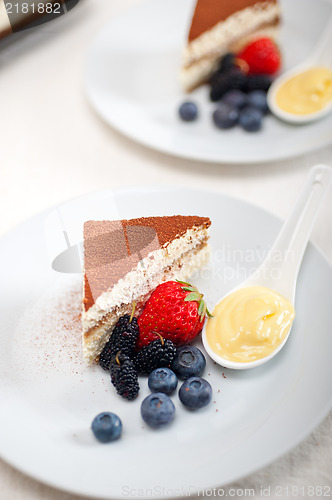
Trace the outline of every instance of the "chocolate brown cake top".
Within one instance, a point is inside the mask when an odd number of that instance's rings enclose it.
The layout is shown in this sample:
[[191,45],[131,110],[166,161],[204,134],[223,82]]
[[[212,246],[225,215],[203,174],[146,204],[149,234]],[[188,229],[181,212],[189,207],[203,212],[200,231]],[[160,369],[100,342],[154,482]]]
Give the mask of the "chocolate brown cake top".
[[173,240],[182,236],[187,230],[201,227],[208,228],[211,223],[208,218],[195,216],[183,216],[177,215],[169,217],[153,217],[114,221],[87,221],[84,225],[84,266],[85,270],[84,283],[84,295],[83,300],[86,311],[90,308],[98,297],[113,286],[151,252],[166,246]]
[[197,0],[194,14],[188,38],[189,42],[193,40],[205,32],[209,30],[218,23],[225,20],[233,14],[246,8],[261,4],[262,6],[277,2],[277,0]]

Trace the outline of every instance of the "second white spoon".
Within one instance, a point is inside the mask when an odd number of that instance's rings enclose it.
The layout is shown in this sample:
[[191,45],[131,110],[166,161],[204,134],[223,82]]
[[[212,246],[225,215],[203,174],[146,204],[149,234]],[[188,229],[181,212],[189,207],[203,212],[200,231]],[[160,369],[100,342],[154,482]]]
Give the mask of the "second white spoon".
[[274,115],[281,119],[290,123],[299,124],[305,124],[322,118],[332,111],[332,100],[320,110],[316,112],[305,114],[297,114],[288,112],[280,108],[280,107],[277,103],[277,94],[281,86],[293,77],[313,68],[321,66],[326,67],[332,70],[332,18],[331,18],[313,51],[302,63],[281,75],[275,80],[269,89],[267,95],[267,100],[269,108]]

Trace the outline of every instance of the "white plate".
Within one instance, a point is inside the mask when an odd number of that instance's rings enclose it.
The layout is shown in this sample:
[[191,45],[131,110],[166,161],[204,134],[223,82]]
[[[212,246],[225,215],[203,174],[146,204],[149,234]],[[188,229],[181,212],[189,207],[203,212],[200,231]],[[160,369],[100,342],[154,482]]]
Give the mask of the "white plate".
[[[216,193],[183,189],[148,189],[108,192],[83,197],[32,219],[0,240],[1,297],[0,302],[1,355],[0,366],[0,453],[3,458],[22,471],[50,485],[79,494],[105,499],[129,496],[171,497],[222,485],[255,471],[291,449],[313,430],[332,406],[331,322],[332,268],[312,244],[307,250],[299,278],[296,306],[297,315],[290,339],[285,348],[270,363],[250,371],[228,371],[208,361],[205,376],[214,387],[213,403],[197,413],[185,410],[174,395],[177,414],[172,426],[155,432],[143,425],[140,415],[140,403],[148,392],[146,380],[142,380],[139,399],[129,403],[117,396],[108,375],[97,366],[88,368],[81,362],[79,321],[72,325],[71,318],[78,314],[80,299],[80,275],[56,273],[51,267],[54,256],[67,246],[61,230],[67,230],[66,238],[73,244],[80,239],[82,219],[181,214],[198,214],[210,216],[212,221],[211,234],[212,264],[194,280],[205,293],[209,307],[224,293],[256,267],[279,230],[280,220],[252,205]],[[108,445],[98,444],[90,430],[91,421],[97,413],[108,410],[116,413],[122,418],[124,430],[120,441]]]
[[[254,163],[278,160],[300,155],[331,143],[332,114],[321,121],[303,126],[297,126],[284,123],[271,116],[265,118],[263,130],[258,133],[248,133],[238,128],[222,132],[212,125],[211,113],[215,106],[209,102],[207,86],[194,91],[189,97],[198,103],[201,113],[200,120],[190,124],[181,122],[177,115],[178,104],[189,98],[181,90],[178,80],[181,53],[193,6],[193,0],[148,0],[114,20],[103,30],[93,43],[88,53],[85,70],[85,88],[91,104],[105,121],[124,134],[136,141],[157,150],[177,156],[196,160],[220,163]],[[329,17],[332,13],[332,3],[325,0],[281,0],[284,21],[281,33],[281,44],[284,56],[284,68],[288,69],[304,59],[315,44]]]

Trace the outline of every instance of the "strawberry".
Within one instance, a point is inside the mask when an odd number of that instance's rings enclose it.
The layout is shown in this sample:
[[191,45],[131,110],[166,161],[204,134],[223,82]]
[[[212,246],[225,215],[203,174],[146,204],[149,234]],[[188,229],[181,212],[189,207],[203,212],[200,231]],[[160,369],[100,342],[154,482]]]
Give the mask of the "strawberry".
[[248,74],[268,74],[270,75],[275,73],[280,69],[281,63],[281,55],[279,50],[274,41],[267,37],[263,37],[255,40],[246,45],[241,52],[237,54],[237,58],[246,62],[249,68]]
[[177,345],[186,344],[196,337],[202,329],[206,315],[211,316],[203,299],[203,295],[193,286],[185,282],[179,281],[168,281],[158,286],[154,291],[147,302],[142,313],[138,319],[139,331],[139,335],[136,346],[139,349],[157,338],[156,332],[160,333],[165,340],[170,340]]

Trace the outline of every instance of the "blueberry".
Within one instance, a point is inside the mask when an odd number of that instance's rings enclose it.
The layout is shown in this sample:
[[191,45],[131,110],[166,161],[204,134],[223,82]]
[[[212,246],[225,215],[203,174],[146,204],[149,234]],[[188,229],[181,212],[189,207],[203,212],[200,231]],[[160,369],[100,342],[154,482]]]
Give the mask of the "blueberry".
[[249,93],[247,98],[248,100],[248,105],[259,110],[260,111],[265,115],[268,111],[268,106],[267,101],[266,92],[262,90],[256,90]]
[[160,392],[151,394],[144,399],[141,406],[141,415],[143,419],[148,425],[152,427],[157,428],[164,426],[168,424],[174,419],[175,413],[175,407],[173,403],[169,397],[163,393]]
[[193,121],[197,119],[198,114],[198,110],[197,105],[193,102],[183,102],[179,108],[179,112],[180,118],[184,121]]
[[244,107],[247,103],[247,95],[242,92],[242,91],[237,89],[233,89],[225,93],[222,99],[222,102],[227,104],[234,108],[240,109]]
[[97,415],[94,419],[91,425],[91,428],[95,436],[99,441],[103,443],[107,443],[115,440],[119,438],[121,434],[122,430],[122,423],[120,419],[116,414],[108,412],[104,412]]
[[185,381],[182,385],[179,391],[179,399],[187,408],[192,409],[198,409],[207,406],[210,402],[212,398],[212,388],[210,384],[206,380],[199,377],[192,377]]
[[186,346],[181,346],[177,349],[177,353],[172,365],[172,369],[179,378],[185,380],[193,376],[200,376],[203,372],[205,368],[206,364],[206,360],[202,352],[197,348],[193,346],[189,345],[184,345]]
[[177,386],[178,382],[177,378],[174,372],[168,368],[158,368],[151,372],[148,379],[148,385],[152,393],[153,392],[160,392],[164,393],[168,395],[174,392]]
[[233,107],[228,104],[221,102],[218,106],[213,113],[213,119],[214,123],[218,128],[223,129],[228,129],[233,127],[238,121],[239,116],[239,112],[237,108]]
[[241,110],[239,118],[239,123],[244,130],[252,132],[257,131],[261,128],[262,124],[262,115],[261,111],[257,110],[256,108],[250,107],[249,106]]

